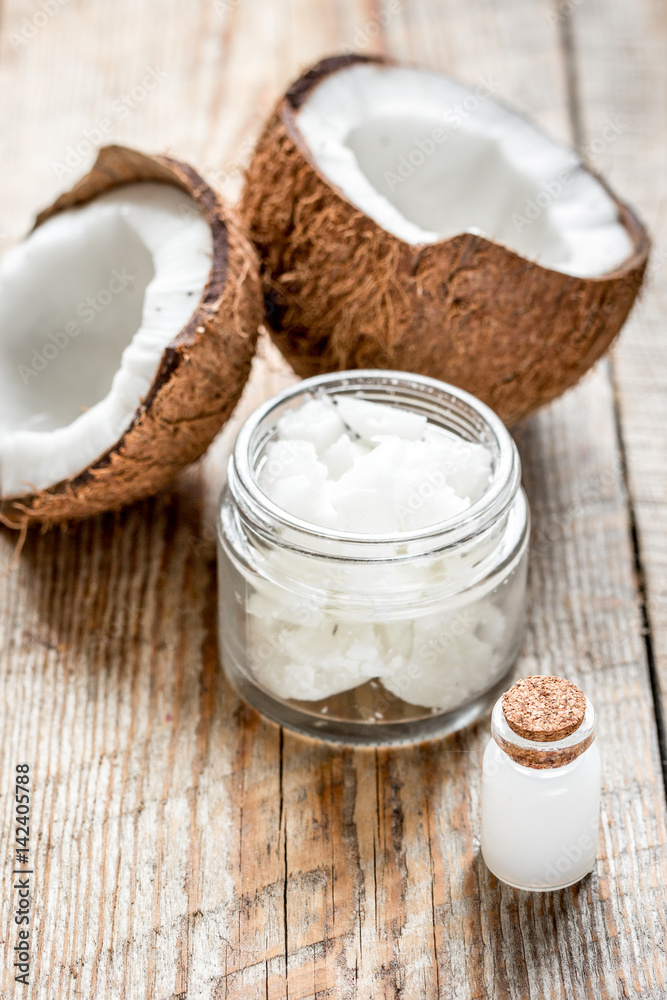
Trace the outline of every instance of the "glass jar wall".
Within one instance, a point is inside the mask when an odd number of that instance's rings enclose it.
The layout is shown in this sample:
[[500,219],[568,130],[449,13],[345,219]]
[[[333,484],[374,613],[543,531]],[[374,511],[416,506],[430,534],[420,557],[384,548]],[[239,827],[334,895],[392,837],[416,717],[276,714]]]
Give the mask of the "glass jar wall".
[[[313,736],[350,743],[382,744],[407,742],[442,735],[468,724],[491,705],[511,675],[522,642],[529,519],[526,497],[520,487],[520,463],[514,442],[500,421],[485,405],[461,390],[421,376],[372,370],[332,374],[306,380],[272,398],[255,411],[240,431],[229,466],[228,482],[222,498],[219,526],[219,595],[221,656],[226,673],[238,692],[260,711],[279,723]],[[363,534],[327,529],[296,518],[272,502],[259,486],[259,475],[280,416],[312,396],[346,394],[398,407],[427,417],[429,424],[465,443],[483,444],[493,457],[488,487],[470,507],[445,522],[415,531],[390,534]],[[413,490],[415,505],[429,497],[428,481]]]

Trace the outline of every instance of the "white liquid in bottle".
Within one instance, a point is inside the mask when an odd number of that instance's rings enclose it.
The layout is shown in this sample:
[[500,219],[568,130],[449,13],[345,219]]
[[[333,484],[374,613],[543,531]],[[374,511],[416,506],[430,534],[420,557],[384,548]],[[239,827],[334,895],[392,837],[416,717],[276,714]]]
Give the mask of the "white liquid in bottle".
[[495,706],[492,718],[492,736],[484,755],[482,787],[482,855],[493,875],[518,888],[535,891],[556,890],[580,880],[593,868],[596,855],[600,804],[601,770],[599,751],[594,743],[595,715],[592,705],[572,682],[552,677],[538,677],[521,680]]

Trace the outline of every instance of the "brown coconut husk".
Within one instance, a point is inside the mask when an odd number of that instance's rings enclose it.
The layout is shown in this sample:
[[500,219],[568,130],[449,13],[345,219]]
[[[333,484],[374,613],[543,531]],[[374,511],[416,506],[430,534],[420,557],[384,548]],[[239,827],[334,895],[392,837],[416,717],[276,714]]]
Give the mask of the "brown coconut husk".
[[241,394],[249,374],[263,312],[257,257],[234,213],[190,166],[167,157],[148,155],[119,146],[103,147],[91,172],[37,217],[36,227],[55,214],[86,203],[106,191],[125,184],[145,181],[170,183],[188,192],[210,226],[213,238],[213,259],[209,278],[200,301],[187,324],[164,351],[156,375],[131,424],[117,443],[80,473],[43,490],[32,490],[0,501],[0,518],[3,524],[18,528],[35,521],[47,524],[74,519],[117,508],[155,493],[186,465],[199,457],[227,420]]
[[506,423],[515,422],[575,384],[605,351],[618,333],[641,287],[650,247],[647,233],[635,215],[610,192],[635,249],[621,268],[597,278],[577,278],[545,268],[486,238],[466,233],[432,244],[413,246],[390,234],[358,209],[319,172],[297,127],[296,114],[321,79],[357,62],[390,62],[384,58],[352,55],[327,58],[305,73],[279,101],[260,138],[248,171],[241,207],[242,217],[261,256],[267,317],[273,339],[298,374],[305,377],[329,371],[371,367],[404,370],[432,376],[464,388],[490,405]]

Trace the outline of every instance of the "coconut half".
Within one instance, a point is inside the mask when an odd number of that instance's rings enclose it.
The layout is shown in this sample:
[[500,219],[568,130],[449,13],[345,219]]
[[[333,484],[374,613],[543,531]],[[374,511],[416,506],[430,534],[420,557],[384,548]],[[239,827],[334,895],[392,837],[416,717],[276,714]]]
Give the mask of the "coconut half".
[[51,522],[87,516],[152,494],[204,451],[231,413],[248,377],[263,309],[256,257],[230,210],[190,167],[165,157],[152,157],[121,147],[105,147],[90,174],[40,216],[32,233],[0,260],[0,511],[4,521],[19,526],[29,520]]
[[639,221],[575,155],[491,97],[492,83],[472,90],[430,70],[398,65],[379,57],[343,56],[324,60],[302,76],[281,99],[260,138],[248,172],[241,212],[262,259],[265,298],[272,337],[300,376],[358,367],[392,368],[422,373],[459,385],[486,401],[507,423],[519,419],[572,386],[604,352],[623,323],[640,288],[649,250],[648,236]]

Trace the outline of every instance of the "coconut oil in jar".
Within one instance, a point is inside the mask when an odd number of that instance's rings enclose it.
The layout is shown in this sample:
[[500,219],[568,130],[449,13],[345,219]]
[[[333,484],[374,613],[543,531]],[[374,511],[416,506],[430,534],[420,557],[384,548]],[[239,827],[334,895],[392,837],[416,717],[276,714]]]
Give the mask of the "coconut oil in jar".
[[341,742],[380,744],[409,742],[450,732],[470,722],[493,703],[512,671],[522,640],[529,518],[516,447],[502,423],[485,405],[461,390],[419,375],[371,370],[327,375],[300,382],[262,405],[241,428],[231,459],[219,522],[220,641],[223,665],[231,682],[245,699],[273,720],[310,735]]
[[595,709],[576,685],[560,677],[536,676],[522,679],[496,703],[492,715],[492,736],[484,755],[482,782],[482,853],[488,868],[501,880],[517,888],[532,891],[555,891],[577,882],[592,870],[596,857],[600,808],[601,770],[599,753],[595,742]]

